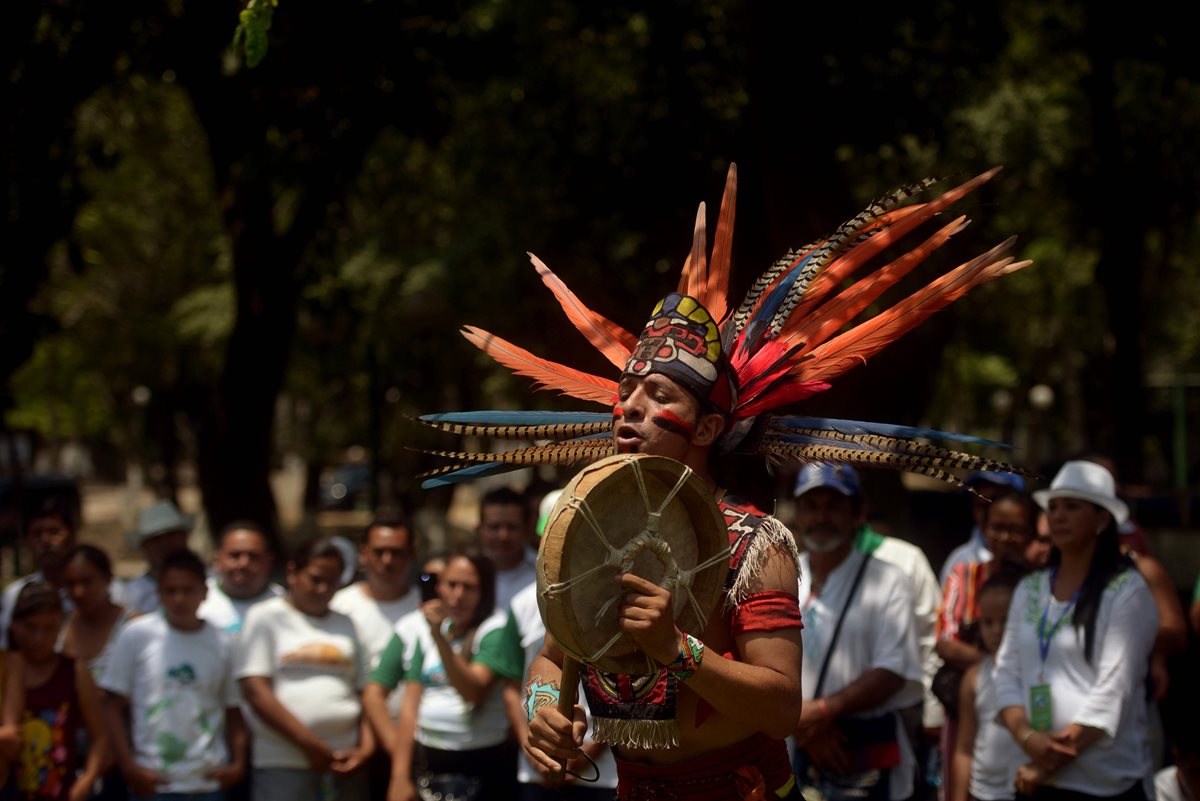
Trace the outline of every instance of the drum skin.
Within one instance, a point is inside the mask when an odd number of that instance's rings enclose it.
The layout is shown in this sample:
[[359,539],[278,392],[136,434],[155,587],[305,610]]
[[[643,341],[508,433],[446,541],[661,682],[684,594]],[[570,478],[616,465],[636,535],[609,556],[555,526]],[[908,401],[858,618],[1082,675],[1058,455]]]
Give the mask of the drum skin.
[[[630,571],[660,586],[678,576],[672,597],[676,624],[682,630],[699,634],[719,606],[728,570],[729,535],[710,488],[684,465],[666,457],[626,454],[606,458],[583,469],[568,483],[550,515],[540,545],[537,563],[538,603],[547,629],[565,653],[604,672],[638,675],[653,673],[660,667],[639,650],[627,633],[610,643],[619,632],[617,621],[623,590],[614,578],[622,565],[633,561]],[[656,524],[649,510],[660,511]]]

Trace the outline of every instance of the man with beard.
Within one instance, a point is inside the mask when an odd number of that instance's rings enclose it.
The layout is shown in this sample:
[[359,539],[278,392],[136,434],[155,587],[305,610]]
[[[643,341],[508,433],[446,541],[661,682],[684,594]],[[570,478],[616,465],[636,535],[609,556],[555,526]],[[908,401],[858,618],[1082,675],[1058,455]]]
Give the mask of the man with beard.
[[[674,623],[671,592],[629,572],[617,576],[625,592],[617,623],[653,661],[665,666],[656,680],[679,725],[677,747],[640,747],[629,742],[614,743],[620,798],[661,798],[670,787],[686,784],[690,798],[764,797],[799,799],[782,740],[792,729],[799,714],[801,642],[794,543],[783,524],[719,488],[710,466],[714,446],[725,428],[730,390],[723,355],[701,363],[662,357],[664,339],[683,347],[707,329],[685,316],[695,300],[673,294],[658,308],[620,379],[612,429],[617,451],[670,457],[692,469],[714,491],[731,532],[731,571],[723,614],[714,615],[703,632],[681,632]],[[582,747],[586,724],[583,709],[577,705],[570,721],[548,699],[559,695],[563,655],[548,634],[541,652],[530,667],[526,709],[532,718],[525,750],[533,762],[548,771],[556,771]],[[583,667],[591,711],[629,720],[641,713],[618,689],[602,696],[603,688],[627,686],[630,678],[599,673]]]
[[[1012,466],[941,447],[940,443],[971,440],[957,435],[881,424],[780,414],[809,397],[972,287],[1028,265],[1006,256],[1009,239],[877,315],[867,312],[876,299],[963,227],[964,218],[953,219],[918,247],[848,287],[846,279],[906,235],[997,174],[995,168],[925,203],[900,204],[933,182],[914,183],[878,200],[827,238],[782,257],[754,282],[739,305],[729,296],[737,175],[731,164],[710,253],[707,242],[707,215],[701,203],[678,289],[658,302],[638,336],[590,309],[540,260],[531,256],[535,268],[577,329],[620,373],[619,382],[544,359],[480,328],[465,326],[463,336],[502,364],[546,388],[612,409],[609,413],[503,411],[455,412],[421,417],[424,423],[446,432],[535,443],[492,453],[437,451],[455,462],[426,474],[426,489],[533,465],[579,466],[618,453],[654,454],[678,460],[712,488],[730,534],[729,573],[719,611],[700,631],[680,632],[673,621],[671,592],[628,572],[615,577],[622,591],[616,622],[649,659],[647,676],[611,675],[580,667],[597,738],[615,746],[620,801],[799,798],[781,738],[811,721],[800,713],[801,620],[797,596],[797,556],[792,535],[778,520],[726,489],[732,486],[763,495],[770,484],[763,467],[822,461],[895,468],[953,481],[943,468],[949,458],[960,469],[1014,470]],[[563,656],[550,637],[532,664],[526,691],[527,755],[550,773],[578,754],[586,724],[580,706],[570,719],[557,711]],[[920,700],[920,670],[912,643],[916,697]],[[905,637],[912,641],[910,615],[904,610]]]
[[13,582],[6,587],[0,600],[0,647],[8,647],[8,631],[15,602],[21,590],[28,584],[35,581],[45,581],[57,589],[64,605],[64,612],[69,613],[74,608],[66,592],[64,582],[64,572],[67,557],[76,545],[77,526],[74,513],[66,503],[54,498],[48,498],[26,513],[23,527],[26,544],[33,557],[36,567],[35,571]]
[[898,712],[922,701],[922,671],[913,624],[913,600],[907,578],[899,569],[854,548],[855,535],[865,519],[855,480],[846,467],[818,463],[804,468],[797,482],[796,533],[802,545],[800,595],[805,628],[803,676],[804,704],[794,734],[798,750],[796,770],[800,783],[830,801],[853,798],[886,801],[908,798],[913,792],[915,756]]

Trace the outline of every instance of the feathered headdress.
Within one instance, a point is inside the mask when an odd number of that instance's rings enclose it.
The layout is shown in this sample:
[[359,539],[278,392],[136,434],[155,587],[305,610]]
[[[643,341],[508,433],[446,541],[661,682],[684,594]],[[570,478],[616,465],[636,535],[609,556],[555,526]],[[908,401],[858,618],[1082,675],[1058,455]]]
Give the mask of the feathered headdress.
[[[831,236],[785,255],[759,276],[736,309],[727,303],[736,198],[736,165],[730,165],[711,252],[707,245],[705,205],[701,202],[678,289],[659,302],[639,337],[588,308],[544,263],[530,253],[534,267],[576,328],[619,370],[638,375],[659,371],[679,382],[728,421],[718,445],[723,453],[758,453],[772,464],[826,462],[896,468],[963,485],[949,470],[959,469],[1021,472],[1011,465],[946,447],[945,443],[1000,444],[979,438],[926,429],[853,421],[770,414],[828,388],[834,378],[863,362],[974,287],[1031,264],[1006,255],[1015,236],[954,269],[892,307],[847,328],[876,299],[968,225],[961,215],[891,262],[866,269],[873,258],[1000,172],[998,166],[924,203],[900,204],[935,183],[929,180],[902,187],[842,224]],[[611,412],[517,412],[483,411],[425,415],[423,423],[450,433],[529,441],[536,444],[499,453],[431,451],[455,463],[426,474],[426,488],[537,464],[580,465],[614,454]],[[517,374],[534,379],[539,389],[550,389],[610,408],[616,403],[617,382],[543,359],[486,331],[467,325],[462,333],[472,343]]]

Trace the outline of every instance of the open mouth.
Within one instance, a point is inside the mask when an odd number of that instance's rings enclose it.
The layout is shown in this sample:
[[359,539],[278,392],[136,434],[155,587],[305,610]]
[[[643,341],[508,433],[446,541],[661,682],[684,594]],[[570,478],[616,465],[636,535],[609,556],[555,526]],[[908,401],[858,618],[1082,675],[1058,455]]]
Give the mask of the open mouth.
[[640,447],[642,439],[637,430],[633,426],[627,425],[622,425],[617,428],[614,439],[618,452],[625,453],[636,452]]

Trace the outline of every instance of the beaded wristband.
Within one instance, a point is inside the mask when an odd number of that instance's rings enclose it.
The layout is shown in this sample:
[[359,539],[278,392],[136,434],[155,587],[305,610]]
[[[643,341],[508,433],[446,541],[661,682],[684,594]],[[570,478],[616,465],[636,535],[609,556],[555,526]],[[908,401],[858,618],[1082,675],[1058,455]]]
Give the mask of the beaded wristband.
[[675,661],[667,665],[667,669],[677,680],[682,681],[691,677],[698,668],[702,660],[705,648],[704,644],[692,635],[685,633],[681,633],[679,641],[679,654]]

